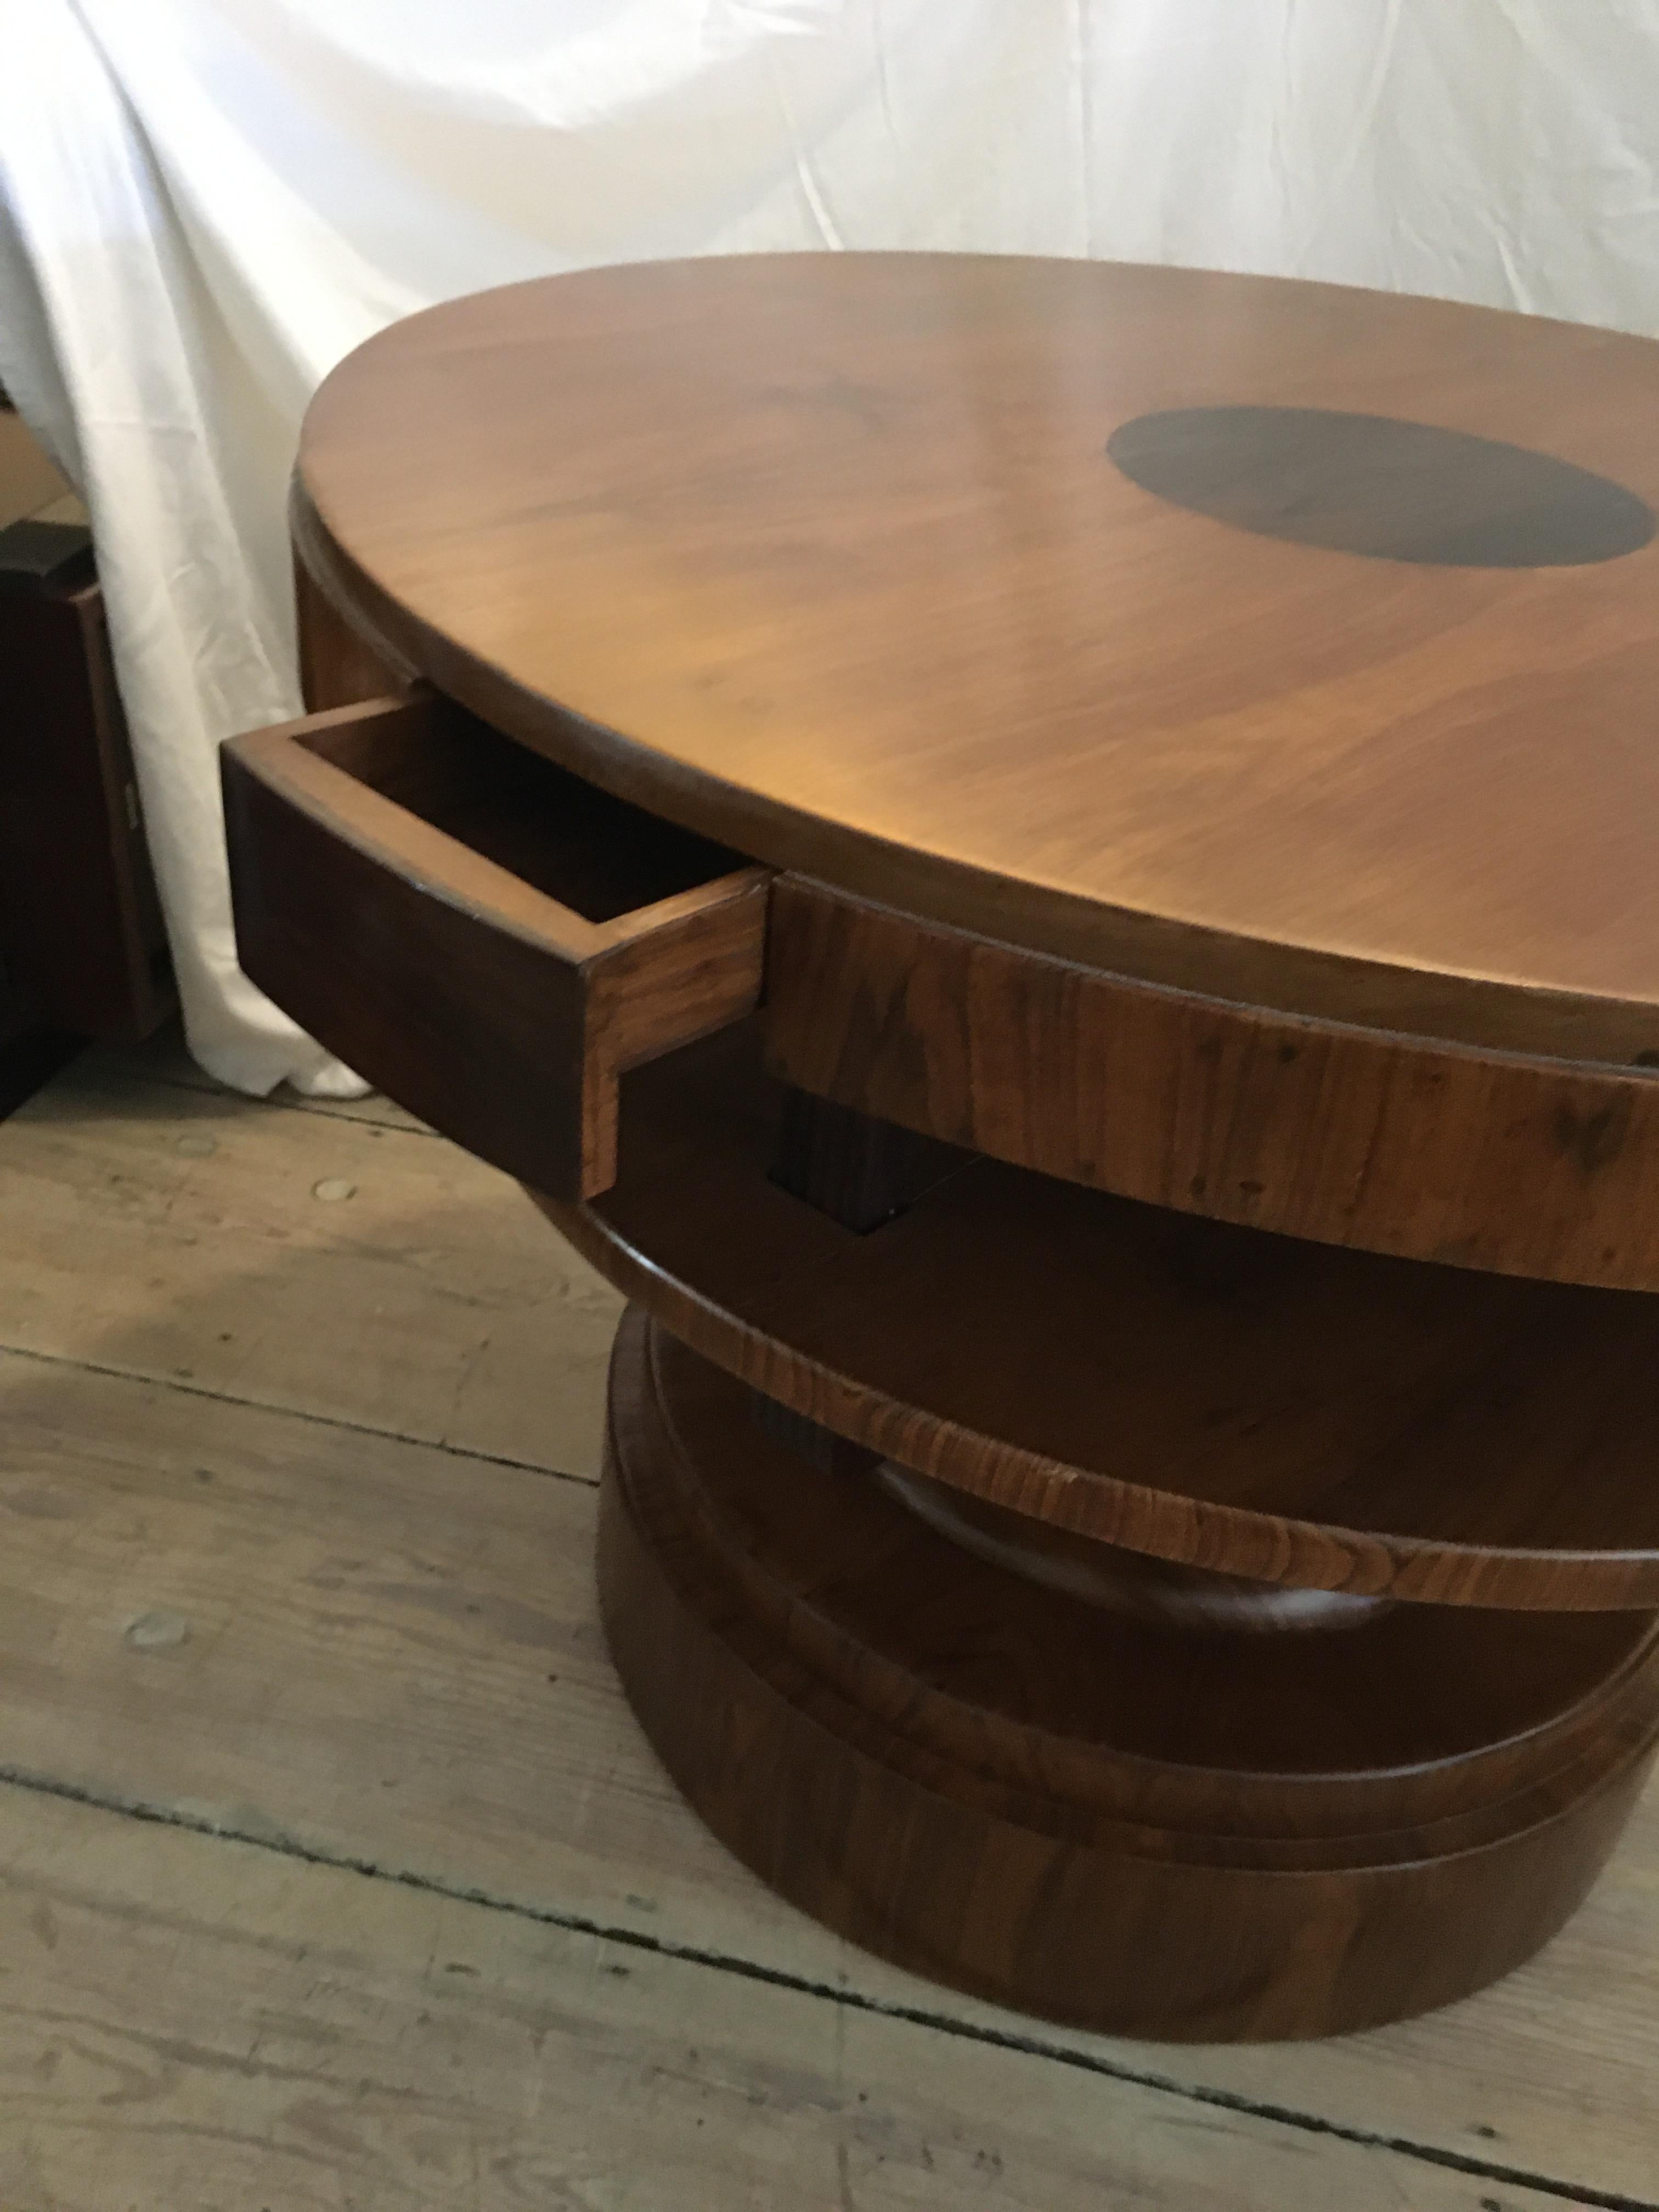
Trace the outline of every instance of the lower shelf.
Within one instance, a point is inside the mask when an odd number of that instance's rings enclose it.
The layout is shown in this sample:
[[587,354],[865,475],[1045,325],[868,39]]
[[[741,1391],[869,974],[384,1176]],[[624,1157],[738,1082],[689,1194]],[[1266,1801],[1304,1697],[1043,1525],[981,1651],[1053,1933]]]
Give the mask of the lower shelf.
[[1117,2032],[1181,2040],[1312,2036],[1377,2024],[1464,1996],[1527,1958],[1579,1904],[1620,1831],[1659,1741],[1659,1636],[1649,1613],[1536,1614],[1409,1605],[1362,1608],[1314,1632],[1271,1633],[1101,1608],[969,1553],[928,1524],[869,1473],[823,1474],[762,1433],[747,1392],[632,1309],[615,1349],[600,1542],[600,1589],[608,1637],[630,1699],[670,1773],[718,1836],[776,1889],[854,1941],[935,1978],[1030,2012]]
[[782,1095],[759,1067],[757,1038],[742,1026],[624,1076],[618,1182],[590,1204],[536,1200],[600,1271],[708,1358],[823,1429],[992,1504],[1140,1554],[1295,1589],[1547,1612],[1659,1605],[1659,1481],[1654,1480],[1659,1296],[1529,1282],[1206,1224],[981,1158],[957,1165],[870,1234],[857,1233],[773,1181]]

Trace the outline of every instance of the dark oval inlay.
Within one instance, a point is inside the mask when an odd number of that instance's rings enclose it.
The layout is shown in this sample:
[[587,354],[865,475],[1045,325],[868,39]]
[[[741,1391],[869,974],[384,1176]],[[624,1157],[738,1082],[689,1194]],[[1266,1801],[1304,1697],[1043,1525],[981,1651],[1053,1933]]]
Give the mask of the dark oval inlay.
[[1239,405],[1171,410],[1134,417],[1114,432],[1106,451],[1122,472],[1140,487],[1175,504],[1259,534],[1370,557],[1443,565],[1513,568],[1579,565],[1613,559],[1647,544],[1658,526],[1648,504],[1620,484],[1564,460],[1504,442],[1410,421],[1327,410]]

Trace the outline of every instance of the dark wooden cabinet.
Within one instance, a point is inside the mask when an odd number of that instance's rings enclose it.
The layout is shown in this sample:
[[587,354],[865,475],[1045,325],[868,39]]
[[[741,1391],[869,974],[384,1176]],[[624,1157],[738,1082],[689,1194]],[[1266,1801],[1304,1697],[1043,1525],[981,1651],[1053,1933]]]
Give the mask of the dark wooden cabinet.
[[43,1031],[64,1038],[136,1039],[155,1028],[173,1003],[163,923],[146,848],[126,725],[117,689],[89,532],[76,523],[22,519],[0,531],[0,1055],[8,1055],[11,1083],[0,1077],[0,1108],[40,1059]]

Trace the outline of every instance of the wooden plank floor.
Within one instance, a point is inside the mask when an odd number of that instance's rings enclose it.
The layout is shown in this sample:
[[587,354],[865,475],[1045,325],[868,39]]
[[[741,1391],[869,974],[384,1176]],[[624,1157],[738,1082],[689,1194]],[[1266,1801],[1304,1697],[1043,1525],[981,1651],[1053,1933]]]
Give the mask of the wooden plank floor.
[[1659,2208],[1659,1800],[1651,1798],[1591,1904],[1532,1966],[1473,2002],[1399,2028],[1320,2045],[1176,2051],[1048,2029],[939,1990],[854,1951],[770,1897],[705,1835],[663,1779],[616,1692],[593,1617],[590,1559],[602,1364],[617,1301],[507,1185],[383,1103],[258,1105],[216,1092],[168,1048],[84,1056],[0,1132],[0,2212],[401,2212],[408,2206],[722,2212],[732,2207],[1164,2207],[1510,2212],[1557,2203]]

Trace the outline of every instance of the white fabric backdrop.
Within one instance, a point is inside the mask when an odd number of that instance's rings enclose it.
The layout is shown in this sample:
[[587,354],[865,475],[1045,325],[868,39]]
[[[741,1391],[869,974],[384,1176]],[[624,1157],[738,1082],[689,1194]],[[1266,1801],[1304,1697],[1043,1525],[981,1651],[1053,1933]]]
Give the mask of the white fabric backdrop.
[[0,0],[0,377],[88,495],[192,1048],[212,1072],[247,1090],[350,1081],[236,972],[229,918],[214,749],[224,735],[296,712],[283,492],[306,399],[334,362],[386,321],[440,298],[530,275],[611,260],[751,250],[919,246],[1137,258],[1291,273],[1443,295],[1643,331],[1659,331],[1659,12],[1652,0],[1349,0],[1319,8],[1295,0]]

